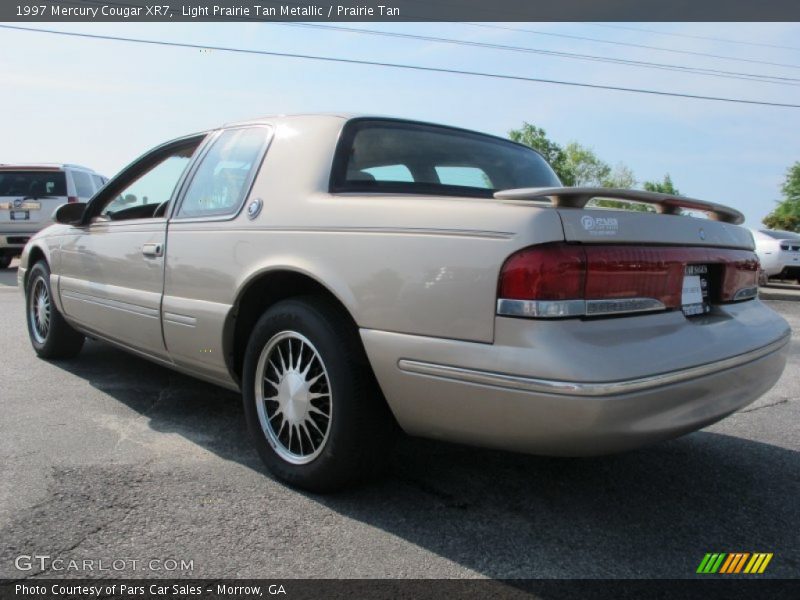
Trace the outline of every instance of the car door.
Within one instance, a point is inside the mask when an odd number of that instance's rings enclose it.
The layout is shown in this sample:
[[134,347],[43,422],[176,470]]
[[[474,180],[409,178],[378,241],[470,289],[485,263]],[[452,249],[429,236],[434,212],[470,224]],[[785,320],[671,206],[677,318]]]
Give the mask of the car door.
[[158,148],[137,161],[109,183],[87,206],[82,222],[60,245],[59,292],[65,314],[88,330],[146,354],[158,357],[166,357],[160,318],[163,287],[166,234],[166,217],[170,204],[176,198],[195,153],[205,137],[201,135],[181,139]]

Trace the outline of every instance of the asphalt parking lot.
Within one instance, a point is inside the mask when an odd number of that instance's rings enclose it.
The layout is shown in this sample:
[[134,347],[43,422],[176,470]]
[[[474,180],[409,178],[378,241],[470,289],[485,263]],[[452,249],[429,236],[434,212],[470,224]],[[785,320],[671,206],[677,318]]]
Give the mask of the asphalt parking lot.
[[89,342],[76,360],[49,363],[36,358],[27,340],[22,299],[13,270],[0,271],[0,345],[2,349],[0,443],[0,577],[89,576],[88,571],[16,570],[15,558],[21,555],[47,555],[67,560],[192,561],[191,571],[145,571],[143,566],[93,574],[105,576],[258,577],[490,577],[502,578],[603,577],[691,577],[705,552],[774,552],[766,576],[798,577],[800,562],[800,302],[768,301],[791,322],[795,333],[789,364],[778,386],[754,404],[704,431],[639,451],[596,459],[538,458],[409,439],[402,440],[386,477],[361,488],[325,498],[297,492],[269,477],[248,441],[239,396],[148,363],[98,342]]

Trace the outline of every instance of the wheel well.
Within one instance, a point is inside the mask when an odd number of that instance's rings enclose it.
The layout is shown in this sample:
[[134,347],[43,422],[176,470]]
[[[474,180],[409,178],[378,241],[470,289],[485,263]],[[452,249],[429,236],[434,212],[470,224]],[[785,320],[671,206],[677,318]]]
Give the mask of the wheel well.
[[280,270],[266,273],[251,282],[241,294],[231,312],[231,319],[226,327],[226,347],[230,349],[227,353],[229,367],[237,382],[241,380],[243,360],[250,333],[261,315],[277,302],[288,298],[311,295],[324,297],[338,306],[346,317],[350,326],[357,329],[357,325],[351,314],[338,298],[327,288],[312,277],[293,271]]
[[25,279],[24,284],[26,288],[30,270],[35,264],[41,260],[47,260],[43,250],[37,246],[32,247],[28,256],[28,268],[25,274]]

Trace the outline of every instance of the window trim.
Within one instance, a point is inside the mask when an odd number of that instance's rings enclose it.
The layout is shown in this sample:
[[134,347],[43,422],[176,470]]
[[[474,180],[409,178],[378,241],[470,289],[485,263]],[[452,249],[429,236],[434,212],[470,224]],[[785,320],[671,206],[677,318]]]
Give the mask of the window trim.
[[348,150],[352,145],[356,134],[363,128],[378,124],[384,126],[410,130],[442,130],[466,137],[482,138],[493,143],[518,146],[538,155],[552,171],[552,168],[541,153],[530,147],[514,141],[493,135],[456,127],[411,120],[380,117],[358,117],[347,121],[340,132],[331,165],[328,190],[330,194],[352,193],[375,194],[455,196],[491,199],[497,189],[422,182],[346,182],[346,175],[349,159]]
[[[186,178],[182,183],[179,195],[170,212],[169,217],[169,223],[228,221],[238,218],[252,193],[252,189],[259,174],[266,155],[274,138],[274,127],[270,124],[247,124],[222,128],[216,131],[207,141],[188,172]],[[262,146],[245,183],[243,195],[238,204],[232,207],[231,211],[224,213],[202,216],[180,216],[179,213],[189,188],[194,180],[197,172],[218,139],[224,132],[242,129],[265,129],[266,133]]]

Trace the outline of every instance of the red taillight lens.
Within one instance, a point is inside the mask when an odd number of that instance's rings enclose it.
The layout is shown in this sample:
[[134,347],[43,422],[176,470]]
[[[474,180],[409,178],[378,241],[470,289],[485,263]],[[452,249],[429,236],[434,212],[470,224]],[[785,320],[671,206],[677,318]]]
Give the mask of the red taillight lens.
[[77,203],[79,200],[79,198],[75,196],[68,196],[67,201],[68,199],[68,203]]
[[500,280],[499,297],[510,299],[565,300],[583,297],[586,271],[586,261],[584,248],[580,246],[571,246],[559,243],[554,243],[524,249],[510,257],[503,267]]
[[[632,246],[588,246],[552,243],[524,249],[511,256],[501,270],[498,292],[498,312],[509,315],[555,317],[647,311],[681,307],[684,276],[687,265],[706,265],[714,271],[709,277],[717,283],[710,300],[714,302],[728,302],[752,298],[757,292],[758,260],[753,252],[727,249]],[[529,302],[524,307],[515,301]]]
[[670,259],[661,248],[647,247],[597,246],[587,248],[587,281],[585,299],[651,298],[657,300],[669,308],[680,306],[684,264]]
[[722,283],[721,300],[725,302],[740,300],[757,294],[759,262],[757,258],[753,253],[741,252],[729,262],[726,266]]

